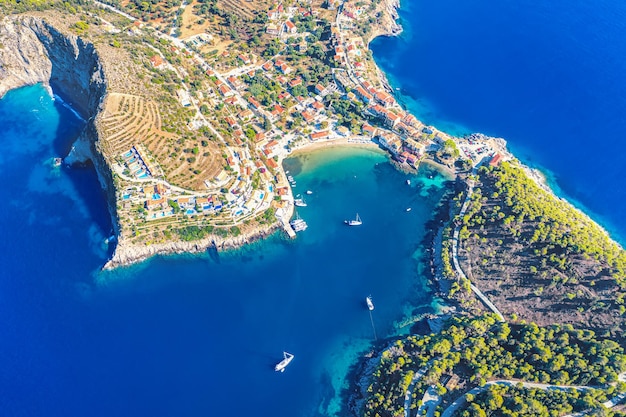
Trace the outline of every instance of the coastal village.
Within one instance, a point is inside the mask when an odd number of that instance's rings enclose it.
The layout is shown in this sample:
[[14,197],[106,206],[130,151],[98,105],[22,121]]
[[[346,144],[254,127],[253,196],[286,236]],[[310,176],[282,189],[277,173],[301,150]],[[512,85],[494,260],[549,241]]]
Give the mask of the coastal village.
[[[337,144],[377,146],[385,150],[401,169],[416,170],[423,159],[444,154],[447,146],[456,147],[459,140],[420,122],[397,102],[390,87],[381,76],[367,48],[368,43],[381,29],[363,30],[362,26],[381,19],[385,5],[344,2],[317,3],[306,0],[298,2],[275,2],[255,11],[262,36],[270,49],[248,47],[253,40],[230,42],[224,50],[214,49],[221,36],[206,29],[185,37],[184,31],[144,22],[119,9],[112,9],[132,20],[126,31],[126,36],[158,38],[145,66],[156,77],[178,78],[177,105],[187,110],[187,127],[201,138],[179,159],[182,167],[189,165],[188,171],[176,169],[171,173],[172,157],[163,155],[163,143],[169,134],[158,108],[153,108],[141,98],[115,93],[109,95],[101,124],[104,128],[103,143],[115,156],[113,167],[120,183],[117,199],[120,216],[132,224],[120,233],[124,238],[148,244],[170,240],[174,229],[183,241],[194,241],[211,235],[236,237],[256,222],[266,226],[277,222],[291,238],[297,235],[289,222],[294,212],[294,181],[280,169],[282,160],[297,149]],[[494,156],[494,144],[489,138],[475,136],[458,144],[469,166]],[[140,122],[134,127],[125,121],[132,117]],[[452,160],[438,160],[453,169]],[[186,10],[197,10],[197,5],[190,5]]]
[[[91,157],[101,178],[111,179],[109,200],[122,254],[116,252],[106,268],[129,264],[159,253],[194,252],[242,245],[281,227],[290,238],[307,229],[305,221],[295,214],[295,207],[305,204],[301,195],[316,191],[297,189],[296,180],[283,169],[282,161],[299,150],[338,145],[380,147],[398,169],[413,172],[424,163],[433,163],[459,177],[435,212],[429,253],[430,275],[453,316],[438,315],[433,321],[412,315],[406,323],[411,334],[377,343],[355,374],[363,376],[350,386],[349,408],[360,416],[487,415],[483,409],[516,409],[529,404],[536,407],[514,415],[582,415],[583,411],[617,409],[626,396],[626,355],[618,341],[623,342],[626,254],[596,223],[552,193],[508,153],[504,141],[475,133],[459,139],[420,122],[404,108],[374,63],[367,44],[377,36],[395,33],[395,2],[314,1],[256,2],[210,0],[175,3],[110,0],[76,18],[71,12],[68,25],[77,36],[91,28],[105,66],[121,69],[107,73],[104,101],[94,106],[94,152]],[[91,87],[97,83],[94,62],[87,59],[82,64]],[[563,412],[536,412],[542,404],[534,398],[546,398]],[[296,355],[286,352],[273,370],[283,372]],[[376,340],[372,296],[367,296],[362,309],[368,309]],[[81,151],[79,138],[65,162],[76,162]],[[345,223],[352,227],[362,225],[359,215]],[[425,322],[429,331],[414,330]]]

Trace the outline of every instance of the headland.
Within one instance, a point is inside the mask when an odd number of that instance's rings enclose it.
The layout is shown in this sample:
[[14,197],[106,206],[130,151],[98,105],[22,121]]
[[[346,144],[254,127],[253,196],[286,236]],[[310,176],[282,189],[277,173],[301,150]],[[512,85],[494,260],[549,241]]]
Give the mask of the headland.
[[[282,160],[294,152],[326,146],[377,146],[385,150],[401,169],[415,170],[422,160],[430,158],[453,170],[454,139],[432,127],[425,126],[398,105],[383,76],[371,58],[367,45],[375,36],[399,34],[395,1],[365,4],[335,2],[294,6],[265,3],[250,11],[252,17],[233,10],[210,12],[194,4],[186,27],[176,20],[170,28],[158,23],[150,13],[137,21],[137,10],[95,2],[84,5],[64,5],[51,0],[45,14],[18,4],[6,5],[2,38],[7,47],[0,58],[7,76],[1,80],[0,93],[20,86],[43,82],[73,105],[88,123],[64,161],[69,165],[93,161],[108,199],[117,246],[105,268],[127,265],[157,254],[205,251],[206,247],[233,248],[282,228],[295,237],[289,223],[294,207],[292,184],[281,168]],[[215,33],[221,22],[243,31],[238,18],[248,23],[245,39]],[[193,19],[215,15],[211,26]],[[484,148],[481,156],[494,151]]]
[[[622,337],[625,253],[597,224],[552,194],[539,175],[516,162],[503,140],[477,134],[458,139],[422,123],[398,104],[366,47],[375,36],[398,34],[395,11],[398,2],[260,3],[239,8],[218,7],[216,3],[172,6],[165,20],[149,7],[49,2],[49,11],[5,16],[0,30],[2,79],[0,91],[42,82],[67,97],[88,123],[65,161],[71,164],[92,160],[106,192],[118,245],[106,268],[128,265],[154,255],[236,247],[266,236],[281,227],[296,235],[289,223],[294,210],[294,183],[282,169],[282,161],[292,153],[325,146],[378,146],[385,150],[400,169],[414,170],[427,159],[458,175],[458,188],[446,203],[439,229],[433,239],[433,270],[442,292],[462,315],[435,336],[413,337],[387,343],[366,370],[356,409],[368,413],[409,414],[418,393],[438,406],[445,393],[459,394],[475,389],[478,396],[490,378],[512,378],[519,383],[588,389],[601,385],[605,396],[613,393],[606,384],[617,382],[626,365],[622,350],[611,338]],[[539,353],[517,348],[513,371],[498,365],[512,360],[506,348],[528,337],[545,347]],[[583,350],[566,350],[568,339],[605,359],[598,366]],[[496,362],[488,361],[484,339],[500,354]],[[536,309],[515,308],[514,299],[535,302]],[[566,327],[541,328],[525,320],[539,321],[544,325],[566,322]],[[578,375],[571,362],[592,370]],[[10,14],[27,6],[14,4],[7,9]],[[538,364],[541,354],[551,357],[556,357]],[[492,263],[502,249],[507,255]],[[453,395],[444,398],[454,407]],[[595,330],[574,330],[574,325]]]

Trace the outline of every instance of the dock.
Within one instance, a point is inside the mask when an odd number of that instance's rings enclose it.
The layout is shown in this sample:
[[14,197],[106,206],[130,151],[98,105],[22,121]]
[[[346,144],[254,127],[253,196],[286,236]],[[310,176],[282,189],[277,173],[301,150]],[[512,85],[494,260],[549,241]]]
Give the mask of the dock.
[[290,239],[294,239],[296,237],[296,233],[290,224],[288,218],[285,217],[288,215],[283,208],[279,208],[276,212],[276,217],[285,231],[289,237]]
[[296,233],[288,222],[285,222],[281,220],[281,221],[283,228],[286,232],[289,237],[289,238],[293,239],[296,237]]

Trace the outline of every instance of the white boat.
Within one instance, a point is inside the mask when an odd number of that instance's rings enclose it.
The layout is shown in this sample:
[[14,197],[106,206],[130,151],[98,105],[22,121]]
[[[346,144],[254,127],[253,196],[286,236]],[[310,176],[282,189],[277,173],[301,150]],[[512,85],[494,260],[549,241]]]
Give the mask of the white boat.
[[374,306],[371,295],[366,297],[366,302],[367,306],[370,311],[374,310]]
[[309,227],[308,226],[304,220],[298,220],[291,223],[290,224],[292,228],[293,228],[295,232],[300,232],[305,230]]
[[62,158],[56,157],[55,159],[54,157],[53,164],[55,167],[59,167],[62,163]]
[[410,186],[411,184],[411,182],[408,178],[406,181],[406,184]]
[[295,200],[294,201],[295,206],[302,207],[307,207],[307,204],[305,200],[299,195],[297,195]]
[[312,195],[313,193],[313,191],[309,190],[307,190],[306,193],[308,195]]
[[307,223],[296,214],[296,218],[290,221],[290,225],[293,229],[296,232],[305,231],[308,227]]
[[362,222],[360,217],[358,213],[357,212],[356,217],[354,220],[345,220],[344,223],[350,226],[357,226],[362,225]]
[[293,359],[295,357],[294,355],[287,352],[283,352],[283,354],[284,358],[275,366],[275,371],[280,372],[284,372],[285,369]]
[[406,212],[409,212],[413,209],[410,207],[406,209]]

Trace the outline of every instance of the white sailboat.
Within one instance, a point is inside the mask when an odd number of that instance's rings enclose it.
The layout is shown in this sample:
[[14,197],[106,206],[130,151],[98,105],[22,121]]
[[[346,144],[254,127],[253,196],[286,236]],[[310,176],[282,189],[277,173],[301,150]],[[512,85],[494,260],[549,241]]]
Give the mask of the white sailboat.
[[285,369],[293,359],[295,357],[294,355],[284,351],[283,353],[283,357],[284,357],[275,367],[275,371],[280,372],[284,372]]
[[374,306],[371,295],[366,297],[366,302],[367,306],[370,311],[374,310]]
[[292,227],[295,232],[300,232],[306,230],[308,227],[307,223],[302,219],[300,217],[298,213],[296,213],[296,217],[292,220],[290,222],[290,226]]
[[356,218],[352,220],[345,220],[344,223],[350,226],[357,226],[362,225],[362,222],[360,217],[358,213],[356,214]]
[[295,199],[294,202],[295,206],[302,207],[307,207],[307,204],[303,197],[299,194],[298,194]]

